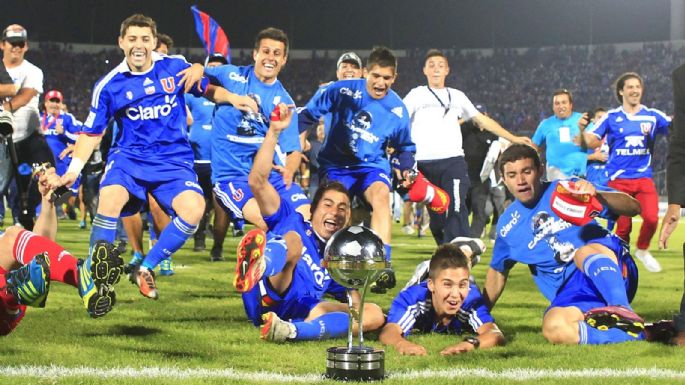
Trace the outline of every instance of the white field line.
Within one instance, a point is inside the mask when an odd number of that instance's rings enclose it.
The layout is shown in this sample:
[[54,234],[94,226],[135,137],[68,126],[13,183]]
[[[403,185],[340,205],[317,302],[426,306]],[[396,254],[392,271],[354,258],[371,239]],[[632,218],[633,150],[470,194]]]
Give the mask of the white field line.
[[[22,366],[16,367],[0,366],[0,376],[5,377],[59,378],[72,377],[122,378],[177,379],[212,379],[243,380],[288,383],[309,383],[323,379],[321,374],[313,374],[293,375],[274,372],[253,372],[230,369],[187,369],[171,367],[124,368],[99,368],[81,367],[71,368],[56,366]],[[475,378],[525,381],[538,379],[613,378],[631,380],[637,377],[659,379],[685,379],[685,371],[655,368],[617,369],[602,368],[598,369],[565,369],[556,370],[525,368],[508,369],[497,371],[486,369],[464,369],[434,370],[388,371],[388,379],[434,379]]]

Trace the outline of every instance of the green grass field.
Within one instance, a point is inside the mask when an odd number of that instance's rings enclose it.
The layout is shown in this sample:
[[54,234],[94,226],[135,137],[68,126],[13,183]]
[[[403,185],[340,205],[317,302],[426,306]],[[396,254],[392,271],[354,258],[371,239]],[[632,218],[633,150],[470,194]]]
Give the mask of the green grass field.
[[[45,309],[29,309],[21,325],[9,336],[3,338],[0,350],[0,384],[213,384],[294,382],[299,383],[324,382],[319,376],[325,371],[325,351],[327,347],[345,345],[344,339],[304,343],[272,344],[259,340],[259,331],[246,320],[239,295],[232,288],[233,258],[238,239],[229,237],[224,247],[228,262],[209,262],[208,252],[191,252],[192,240],[175,256],[176,276],[157,278],[161,297],[157,302],[142,297],[134,285],[122,280],[117,289],[118,303],[114,310],[103,319],[91,320],[86,313],[75,288],[58,283],[53,284]],[[451,357],[440,357],[439,350],[455,341],[455,336],[422,335],[411,337],[429,349],[427,357],[401,357],[391,348],[386,349],[386,371],[390,377],[383,382],[390,384],[411,383],[433,384],[454,383],[501,384],[531,382],[538,384],[576,383],[581,384],[661,384],[685,381],[685,349],[644,342],[607,346],[555,346],[546,342],[540,334],[541,318],[547,304],[535,287],[526,266],[517,266],[512,272],[508,285],[493,313],[509,342],[507,346]],[[663,273],[654,274],[641,271],[639,290],[633,305],[648,321],[671,317],[678,308],[683,290],[683,259],[680,246],[685,239],[685,224],[681,224],[671,242],[671,250],[654,252],[664,267]],[[385,295],[371,294],[367,297],[387,310],[393,297],[410,276],[416,263],[430,257],[434,245],[431,238],[403,235],[395,225],[393,259],[399,287]],[[58,241],[77,256],[85,256],[89,231],[79,230],[75,221],[61,221]],[[473,271],[479,283],[483,281],[490,254],[489,249],[484,259]],[[367,335],[369,344],[380,347],[375,335]]]

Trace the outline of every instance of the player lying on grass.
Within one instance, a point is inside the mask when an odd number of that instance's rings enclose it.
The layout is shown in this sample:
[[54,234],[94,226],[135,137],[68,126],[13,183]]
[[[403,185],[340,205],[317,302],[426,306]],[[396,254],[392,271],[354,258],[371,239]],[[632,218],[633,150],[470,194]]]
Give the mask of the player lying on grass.
[[402,355],[427,355],[426,348],[410,341],[406,337],[413,331],[452,334],[468,334],[463,340],[442,350],[441,355],[461,354],[479,348],[488,348],[504,344],[505,340],[489,311],[475,283],[470,281],[470,258],[455,244],[445,244],[438,247],[431,259],[428,279],[404,289],[392,302],[387,321],[379,336],[379,341],[386,345],[393,345]]
[[542,333],[549,342],[563,344],[595,344],[614,343],[651,338],[650,332],[645,335],[644,320],[629,306],[637,290],[637,269],[628,247],[622,240],[599,225],[591,218],[597,215],[608,217],[619,215],[634,216],[640,212],[640,205],[635,199],[621,192],[596,190],[592,184],[584,180],[542,182],[543,167],[537,151],[530,146],[517,144],[508,148],[500,157],[499,166],[506,186],[516,199],[501,216],[497,228],[498,234],[483,292],[486,303],[492,308],[504,290],[509,271],[517,263],[527,264],[540,291],[551,303],[543,318]]
[[51,192],[47,186],[49,181],[58,182],[59,178],[56,174],[54,168],[49,168],[38,181],[38,188],[43,197],[42,208],[34,227],[34,233],[15,226],[9,227],[0,237],[0,335],[7,335],[17,326],[24,316],[27,306],[44,307],[47,297],[51,281],[59,281],[78,288],[79,293],[90,316],[95,318],[108,314],[115,302],[115,294],[112,286],[118,282],[123,269],[123,261],[119,255],[122,250],[104,242],[97,242],[92,253],[93,262],[89,271],[86,267],[83,260],[77,259],[54,241],[57,228],[57,220],[54,206],[49,199]]
[[[335,182],[321,184],[313,199],[311,221],[306,221],[295,210],[288,201],[282,199],[269,181],[275,149],[280,134],[289,124],[293,114],[282,102],[272,114],[270,127],[256,156],[248,181],[269,230],[268,235],[262,229],[254,229],[247,233],[238,247],[238,257],[234,285],[243,295],[243,301],[247,317],[257,326],[261,324],[261,338],[269,341],[280,342],[288,340],[307,340],[339,337],[347,334],[349,320],[346,289],[332,280],[328,272],[321,264],[325,243],[334,233],[348,224],[350,217],[350,201],[346,190],[342,184]],[[364,309],[363,330],[371,331],[380,328],[385,320],[379,305],[366,303]],[[344,302],[331,302],[322,300],[327,293]],[[358,303],[360,299],[359,293],[353,291],[353,302]]]

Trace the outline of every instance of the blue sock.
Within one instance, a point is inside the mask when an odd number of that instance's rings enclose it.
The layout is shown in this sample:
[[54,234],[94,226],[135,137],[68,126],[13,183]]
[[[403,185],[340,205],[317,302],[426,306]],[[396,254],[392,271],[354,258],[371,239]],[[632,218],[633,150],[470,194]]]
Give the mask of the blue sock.
[[630,308],[630,305],[627,296],[624,280],[619,270],[619,266],[608,256],[601,254],[594,254],[587,257],[583,263],[583,270],[598,290],[608,305],[618,305]]
[[391,262],[391,246],[387,244],[384,244],[384,246],[386,254],[386,260],[387,262]]
[[178,216],[176,216],[166,228],[161,233],[157,242],[149,252],[142,264],[142,266],[152,270],[164,259],[169,257],[175,252],[180,249],[188,238],[193,235],[197,229],[197,225],[191,225],[187,223]]
[[102,240],[109,242],[114,242],[116,238],[118,218],[114,217],[109,217],[101,214],[97,214],[93,220],[90,238],[90,244],[91,248],[97,241]]
[[266,276],[272,276],[281,272],[285,264],[287,256],[287,249],[285,241],[280,237],[274,237],[276,238],[269,239],[265,245],[264,254],[266,268],[264,274]]
[[619,343],[629,341],[644,340],[644,334],[640,333],[638,337],[634,337],[622,330],[615,328],[610,328],[604,331],[599,330],[590,326],[585,321],[578,321],[579,327],[579,338],[580,336],[579,344],[600,344]]
[[345,336],[348,330],[349,316],[346,312],[330,312],[322,315],[314,320],[306,322],[302,321],[293,323],[297,329],[297,334],[294,340],[317,340]]

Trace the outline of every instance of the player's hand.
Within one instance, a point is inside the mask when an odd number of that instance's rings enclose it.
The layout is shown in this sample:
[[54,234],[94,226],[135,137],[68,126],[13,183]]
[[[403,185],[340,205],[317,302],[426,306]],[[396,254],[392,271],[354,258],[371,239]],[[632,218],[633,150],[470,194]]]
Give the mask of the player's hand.
[[75,182],[78,177],[79,176],[72,172],[67,172],[61,178],[60,177],[59,184],[52,186],[51,184],[51,189],[64,185],[63,186],[71,187]]
[[255,113],[259,111],[259,107],[256,101],[252,97],[245,95],[236,95],[232,97],[231,102],[232,105],[239,110],[244,112],[251,113],[249,112]]
[[64,133],[64,128],[62,124],[62,119],[57,119],[56,122],[55,127],[55,131],[57,134],[61,134]]
[[586,194],[592,196],[596,196],[596,189],[594,185],[590,182],[584,179],[574,180],[572,186],[574,189],[571,193],[578,194]]
[[525,144],[531,146],[533,145],[532,141],[530,138],[523,136],[515,136],[513,140],[513,143],[520,144]]
[[73,152],[75,147],[73,144],[69,144],[59,155],[59,159],[62,160],[66,157],[71,155]]
[[38,189],[42,197],[49,197],[54,185],[56,187],[61,185],[60,178],[57,174],[54,167],[50,167],[42,173],[38,181]]
[[451,346],[450,346],[444,349],[439,353],[442,355],[455,355],[465,353],[475,349],[474,345],[468,342],[463,341],[455,345]]
[[680,219],[681,206],[676,204],[669,204],[663,219],[659,237],[658,245],[659,249],[666,249],[668,240],[671,235],[676,228]]
[[178,85],[179,87],[184,86],[184,92],[188,93],[192,88],[193,86],[197,85],[198,91],[201,91],[201,81],[204,75],[204,67],[201,65],[196,63],[176,74],[176,76],[181,76]]
[[271,114],[270,119],[270,127],[269,129],[274,131],[274,133],[279,134],[284,130],[290,125],[293,113],[289,106],[284,103],[279,103],[276,107]]
[[276,171],[282,176],[284,184],[285,184],[286,188],[290,188],[292,184],[294,176],[294,173],[282,166],[273,165],[273,169]]
[[581,132],[582,133],[589,124],[590,123],[590,119],[588,113],[583,113],[581,118],[579,119],[578,123],[578,127]]
[[407,340],[403,340],[396,344],[396,348],[398,352],[402,355],[423,356],[427,355],[427,351],[426,351],[425,347],[421,346],[422,345],[415,344]]

